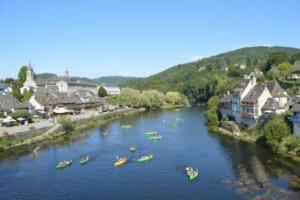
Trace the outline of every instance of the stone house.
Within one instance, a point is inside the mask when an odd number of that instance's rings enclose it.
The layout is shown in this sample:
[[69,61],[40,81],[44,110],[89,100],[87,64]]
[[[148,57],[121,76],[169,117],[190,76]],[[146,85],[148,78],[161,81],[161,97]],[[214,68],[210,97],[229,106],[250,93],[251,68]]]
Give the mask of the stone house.
[[29,109],[29,104],[27,103],[23,103],[21,102],[16,98],[12,95],[0,95],[0,113],[4,115],[7,115],[7,113],[15,112],[16,110],[25,109]]

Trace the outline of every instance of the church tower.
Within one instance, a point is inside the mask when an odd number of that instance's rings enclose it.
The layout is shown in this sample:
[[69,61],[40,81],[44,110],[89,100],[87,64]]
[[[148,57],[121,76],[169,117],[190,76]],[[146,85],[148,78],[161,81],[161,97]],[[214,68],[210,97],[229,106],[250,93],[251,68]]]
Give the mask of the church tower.
[[66,67],[65,73],[65,77],[68,78],[69,78],[69,72],[67,68]]
[[35,81],[34,78],[33,70],[31,64],[30,60],[29,63],[26,74],[26,80],[23,84],[23,86],[20,90],[22,94],[26,91],[29,91],[31,89],[36,90],[37,86]]
[[29,64],[27,69],[26,82],[31,83],[34,81],[33,69],[32,68],[31,63],[29,60]]

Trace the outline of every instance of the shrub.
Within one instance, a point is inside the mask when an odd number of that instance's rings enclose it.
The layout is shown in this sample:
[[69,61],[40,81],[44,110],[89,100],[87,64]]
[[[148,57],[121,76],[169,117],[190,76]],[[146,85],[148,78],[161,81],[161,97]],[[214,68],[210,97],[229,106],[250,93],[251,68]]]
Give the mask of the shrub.
[[103,87],[99,87],[98,92],[98,96],[100,97],[104,97],[108,95],[106,89]]
[[19,118],[23,118],[27,120],[31,120],[32,116],[28,111],[29,110],[18,110],[14,112],[11,114],[11,117],[15,119]]
[[60,117],[58,120],[59,123],[62,124],[63,128],[66,133],[71,132],[74,130],[74,126],[72,120],[68,117]]
[[271,121],[267,123],[264,127],[264,134],[266,138],[267,145],[273,149],[273,150],[278,151],[279,149],[279,144],[282,142],[283,138],[288,136],[292,133],[291,132],[289,127],[282,117],[277,115],[274,115]]

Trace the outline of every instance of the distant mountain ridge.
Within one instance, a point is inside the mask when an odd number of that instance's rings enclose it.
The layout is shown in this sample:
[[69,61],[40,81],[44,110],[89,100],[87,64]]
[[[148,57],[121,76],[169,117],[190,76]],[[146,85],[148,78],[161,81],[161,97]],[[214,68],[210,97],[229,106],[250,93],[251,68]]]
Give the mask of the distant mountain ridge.
[[[102,84],[110,86],[119,86],[120,84],[124,84],[128,82],[129,81],[131,81],[139,79],[138,77],[134,77],[116,76],[105,76],[93,79],[92,79],[85,77],[77,77],[75,76],[71,78],[73,79],[83,81],[85,81],[95,83],[100,85]],[[40,73],[42,74],[37,74],[36,77],[38,79],[47,79],[55,77],[59,77],[55,74],[53,73]]]

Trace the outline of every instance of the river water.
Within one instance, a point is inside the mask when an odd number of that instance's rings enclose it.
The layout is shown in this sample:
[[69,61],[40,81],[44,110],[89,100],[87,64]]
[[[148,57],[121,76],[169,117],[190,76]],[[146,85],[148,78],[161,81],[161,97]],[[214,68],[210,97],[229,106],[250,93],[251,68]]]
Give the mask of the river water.
[[[0,200],[16,200],[20,199],[33,200],[70,200],[107,199],[118,200],[141,199],[145,200],[164,199],[172,200],[201,199],[231,200],[238,199],[300,199],[300,165],[281,158],[257,146],[239,141],[217,134],[209,133],[205,125],[204,111],[197,107],[174,111],[164,111],[150,112],[126,117],[112,122],[107,125],[91,129],[81,134],[67,138],[55,144],[41,144],[34,150],[30,149],[22,153],[10,153],[0,157]],[[200,173],[198,178],[192,182],[188,181],[184,170],[186,166],[197,167]],[[113,166],[116,156],[126,156],[130,159],[128,164],[118,168]],[[56,164],[63,159],[73,159],[73,165],[60,171],[55,168]],[[159,141],[150,141],[144,133],[147,131],[158,131],[163,138]],[[140,155],[152,153],[154,157],[153,161],[141,164],[135,161]],[[91,161],[83,166],[78,165],[80,158],[87,154],[92,156]],[[136,144],[138,150],[133,154],[129,150],[130,144]],[[121,124],[129,124],[133,126],[132,130],[121,129]],[[172,122],[176,122],[176,127],[171,126]],[[182,119],[176,121],[176,117]]]

